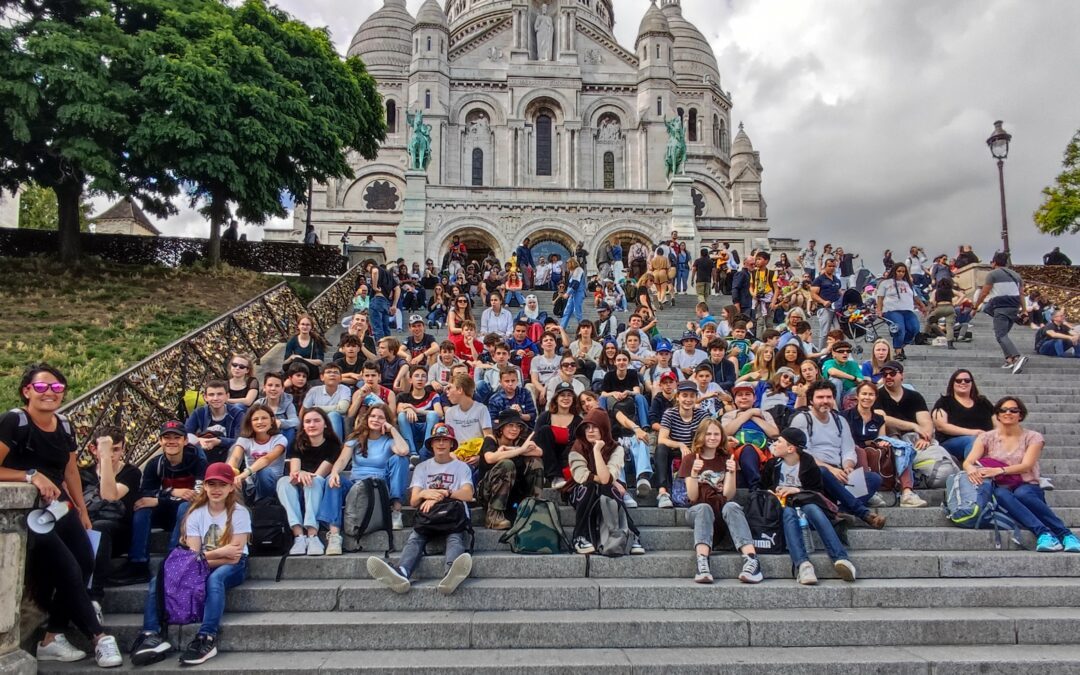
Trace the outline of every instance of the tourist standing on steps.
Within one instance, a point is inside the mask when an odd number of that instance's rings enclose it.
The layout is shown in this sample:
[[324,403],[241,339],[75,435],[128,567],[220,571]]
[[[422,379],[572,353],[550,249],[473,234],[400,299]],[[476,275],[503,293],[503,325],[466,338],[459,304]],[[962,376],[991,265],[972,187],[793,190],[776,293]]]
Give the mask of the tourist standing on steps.
[[835,258],[830,258],[824,264],[820,273],[812,282],[810,290],[812,298],[817,305],[817,314],[820,338],[823,342],[826,334],[831,330],[834,323],[838,323],[836,316],[836,306],[841,299],[842,292],[841,288],[842,284],[836,273],[837,264]]
[[583,317],[583,306],[586,289],[585,269],[579,262],[577,257],[571,257],[566,264],[568,275],[566,290],[564,297],[567,301],[560,324],[565,331],[572,317],[579,323]]
[[963,466],[972,484],[981,485],[988,480],[994,482],[993,492],[998,504],[1021,525],[1037,536],[1037,552],[1080,552],[1080,541],[1046,503],[1045,493],[1040,484],[1040,470],[1039,463],[1045,440],[1039,432],[1023,428],[1022,424],[1028,413],[1026,405],[1017,397],[1004,397],[995,404],[997,428],[978,436]]
[[76,440],[69,422],[57,414],[68,382],[61,372],[44,363],[25,370],[18,390],[23,406],[0,415],[0,481],[34,485],[43,504],[66,503],[69,508],[48,533],[27,532],[27,568],[33,572],[28,576],[31,594],[49,615],[43,640],[37,644],[37,660],[69,662],[83,659],[87,655],[67,641],[64,632],[71,622],[94,643],[97,666],[117,667],[123,662],[115,638],[106,634],[89,596],[87,586],[94,569],[94,555],[86,531],[93,527],[84,502],[78,466]]
[[812,239],[808,241],[808,246],[801,250],[797,255],[796,259],[804,273],[809,275],[811,279],[815,278],[817,274],[816,261],[817,257],[816,244],[816,240]]
[[919,317],[915,310],[917,306],[925,315],[927,307],[917,295],[912,278],[905,264],[896,264],[887,277],[878,284],[875,293],[877,313],[895,326],[896,330],[893,336],[894,360],[903,361],[906,357],[904,349],[907,345],[913,343],[921,328]]
[[370,310],[372,327],[376,341],[390,335],[389,318],[391,311],[396,308],[400,293],[400,289],[393,275],[370,259],[367,266],[374,295],[371,301]]
[[531,249],[531,241],[527,236],[515,251],[516,261],[518,269],[522,276],[524,288],[529,290],[533,289],[535,270],[535,264]]
[[1005,356],[1005,362],[1001,367],[1011,369],[1014,374],[1020,374],[1027,360],[1027,356],[1022,356],[1008,335],[1014,324],[1026,322],[1028,314],[1023,289],[1023,282],[1019,274],[1008,268],[1009,258],[1007,253],[999,252],[994,255],[991,263],[992,269],[981,289],[977,292],[974,304],[975,312],[981,308],[993,318],[993,328],[995,337]]

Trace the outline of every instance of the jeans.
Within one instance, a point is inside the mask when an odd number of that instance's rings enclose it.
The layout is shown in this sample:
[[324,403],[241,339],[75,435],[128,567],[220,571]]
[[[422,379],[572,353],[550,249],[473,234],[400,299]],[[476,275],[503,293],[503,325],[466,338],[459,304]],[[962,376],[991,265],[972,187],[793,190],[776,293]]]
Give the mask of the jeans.
[[[828,517],[819,505],[811,503],[800,507],[811,528],[816,531],[831,560],[835,561],[848,558],[848,554]],[[796,567],[809,560],[804,544],[796,508],[786,506],[783,510],[783,524],[786,544],[793,564]]]
[[880,488],[882,480],[880,475],[866,470],[865,475],[868,494],[856,499],[839,480],[826,467],[821,467],[821,475],[826,495],[839,505],[841,510],[864,519],[870,512],[866,504],[869,500]]
[[675,280],[675,286],[676,292],[684,292],[688,289],[689,268],[680,266],[677,269]]
[[376,341],[381,339],[390,335],[389,319],[390,307],[388,299],[384,296],[380,295],[376,295],[371,301],[369,310],[371,327]]
[[1018,308],[1000,308],[995,310],[992,315],[993,319],[993,327],[994,335],[1006,358],[1012,359],[1019,356],[1020,352],[1008,336],[1013,326],[1016,322],[1018,314]]
[[443,324],[446,322],[447,316],[446,310],[441,307],[433,310],[428,313],[426,319],[430,328],[433,323]]
[[341,413],[335,412],[327,412],[327,415],[330,420],[333,429],[339,439],[345,439],[345,418]]
[[[643,394],[633,394],[636,412],[636,421],[638,425],[644,428],[649,428],[649,405]],[[600,397],[600,406],[604,411],[609,409],[607,397]]]
[[[316,517],[318,522],[340,528],[343,520],[343,510],[349,491],[354,484],[363,479],[339,474],[340,486],[336,488],[329,487],[327,483],[322,495],[322,499]],[[402,501],[408,486],[410,464],[408,458],[394,454],[389,460],[387,476],[380,479],[386,481],[389,494],[391,500]]]
[[962,462],[970,452],[975,439],[975,436],[959,436],[940,442],[940,445],[946,449],[949,453]]
[[1044,534],[1051,534],[1060,540],[1072,533],[1057,514],[1047,505],[1043,489],[1037,485],[1025,483],[1013,490],[998,486],[994,487],[994,495],[999,505],[1022,526],[1029,530],[1037,536]]
[[289,449],[293,447],[298,428],[299,427],[293,427],[286,429],[282,429],[279,431],[285,438],[287,442],[286,451],[286,455]]
[[1039,354],[1049,356],[1064,357],[1070,349],[1073,351],[1072,356],[1080,359],[1080,350],[1073,345],[1072,342],[1060,339],[1048,339],[1039,347]]
[[[705,545],[712,549],[714,534],[715,514],[711,506],[705,503],[700,503],[692,506],[685,512],[684,519],[687,525],[694,529],[694,545]],[[742,507],[737,502],[728,502],[723,507],[721,515],[726,525],[736,551],[740,551],[744,546],[753,546],[753,538]]]
[[560,324],[564,330],[568,327],[572,316],[580,323],[583,317],[583,306],[584,296],[580,296],[575,293],[571,293],[561,319]]
[[190,506],[189,502],[160,498],[157,507],[139,509],[134,512],[132,524],[132,538],[128,561],[145,563],[149,561],[148,550],[150,533],[152,526],[172,531],[168,546],[169,551],[176,547],[179,541],[179,525]]
[[626,439],[620,439],[620,444],[626,451],[629,461],[624,463],[620,478],[625,484],[626,480],[626,465],[632,461],[635,473],[635,478],[648,476],[652,474],[652,469],[648,445],[635,437],[630,437]]
[[248,484],[254,487],[255,500],[261,500],[276,494],[278,481],[283,476],[284,464],[275,466],[268,466],[254,473],[248,480]]
[[[288,476],[283,476],[277,481],[276,492],[279,501],[286,511],[287,517],[290,527],[302,526],[306,528],[318,529],[318,523],[317,516],[325,488],[326,478],[313,474],[311,486],[292,485]],[[301,511],[301,494],[303,498],[303,511]]]
[[[206,592],[203,621],[197,634],[215,636],[219,633],[221,619],[225,608],[226,591],[243,583],[247,574],[247,557],[245,554],[237,564],[226,564],[213,569],[206,582]],[[143,631],[161,632],[158,610],[157,575],[149,583],[148,593],[144,608]]]
[[507,291],[505,300],[507,307],[516,299],[518,306],[523,307],[525,303],[524,297],[520,291]]
[[58,521],[51,532],[44,534],[28,532],[28,567],[33,570],[30,580],[32,596],[48,613],[47,632],[63,633],[71,622],[88,637],[104,632],[95,615],[86,586],[94,570],[94,555],[89,539],[76,513],[70,513]]
[[918,315],[914,312],[905,310],[906,311],[898,311],[884,312],[883,317],[896,325],[897,331],[892,337],[894,349],[902,349],[905,345],[910,344],[914,341],[920,330],[920,323]]
[[670,491],[672,486],[672,478],[671,471],[673,458],[681,451],[676,447],[671,447],[658,442],[655,453],[655,470],[651,482],[654,488],[659,489],[664,489]]
[[[429,539],[414,530],[408,538],[402,551],[399,566],[405,576],[409,578],[424,555],[424,549]],[[451,533],[446,536],[445,551],[445,568],[447,571],[455,560],[467,551],[465,544],[465,533]]]
[[398,427],[408,444],[411,456],[418,456],[423,460],[430,458],[432,454],[423,443],[431,434],[433,428],[440,420],[438,413],[434,411],[417,411],[417,422],[409,422],[404,412],[398,414]]
[[759,455],[752,446],[746,446],[740,453],[738,462],[739,464],[737,476],[739,486],[747,489],[753,491],[759,488],[761,463]]

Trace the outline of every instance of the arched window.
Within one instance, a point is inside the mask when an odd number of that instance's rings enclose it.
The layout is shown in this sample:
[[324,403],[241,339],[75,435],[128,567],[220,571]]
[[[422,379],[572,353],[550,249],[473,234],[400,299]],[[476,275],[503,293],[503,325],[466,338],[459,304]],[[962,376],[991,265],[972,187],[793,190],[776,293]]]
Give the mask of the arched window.
[[552,119],[549,113],[545,111],[539,114],[536,119],[536,176],[552,176]]
[[425,109],[431,109],[431,90],[425,90]]
[[696,109],[691,108],[689,112],[688,125],[688,140],[695,143],[698,139],[698,117]]
[[427,38],[427,51],[431,51],[432,47],[432,39],[429,35]]
[[657,97],[656,102],[656,109],[657,115],[663,115],[663,97]]
[[661,47],[658,43],[658,45],[656,45],[656,56],[657,60],[660,60],[661,56]]
[[482,149],[478,148],[474,148],[472,152],[471,177],[471,185],[476,186],[483,186],[483,171],[484,154]]
[[396,105],[395,101],[391,99],[386,101],[386,123],[388,132],[393,133],[396,131]]
[[603,173],[604,189],[615,189],[615,168],[614,153],[610,151],[604,153],[603,158]]
[[719,117],[714,114],[712,128],[713,144],[715,148],[719,149],[721,148],[720,137],[720,124]]

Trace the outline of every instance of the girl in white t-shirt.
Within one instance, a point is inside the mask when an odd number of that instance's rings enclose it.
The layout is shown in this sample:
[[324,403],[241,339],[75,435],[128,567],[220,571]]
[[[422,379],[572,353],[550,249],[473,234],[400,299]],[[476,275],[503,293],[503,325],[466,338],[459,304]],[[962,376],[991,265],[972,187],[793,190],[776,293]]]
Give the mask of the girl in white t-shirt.
[[[185,536],[184,547],[200,553],[212,571],[207,579],[203,621],[195,638],[186,646],[179,659],[181,665],[198,665],[217,655],[216,638],[224,611],[226,591],[243,583],[247,573],[248,540],[252,531],[250,513],[241,503],[234,479],[236,471],[226,463],[215,463],[207,467],[201,492],[197,495],[180,526]],[[144,609],[143,627],[131,650],[132,663],[138,667],[162,661],[173,647],[162,637],[158,608],[157,577],[152,580]]]
[[[247,412],[242,422],[240,436],[236,441],[230,453],[228,463],[240,472],[236,476],[235,483],[237,488],[244,489],[244,484],[250,480],[256,500],[275,495],[277,482],[284,473],[285,453],[288,443],[284,435],[280,434],[275,412],[265,404],[255,404]],[[241,471],[241,465],[246,467]]]

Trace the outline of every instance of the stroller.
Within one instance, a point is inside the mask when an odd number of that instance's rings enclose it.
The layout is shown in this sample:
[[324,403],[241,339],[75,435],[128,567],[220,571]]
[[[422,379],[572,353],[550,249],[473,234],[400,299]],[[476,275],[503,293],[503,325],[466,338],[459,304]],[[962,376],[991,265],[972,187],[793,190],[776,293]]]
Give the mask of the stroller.
[[856,288],[846,290],[841,299],[841,307],[836,313],[837,320],[843,333],[854,346],[855,354],[862,354],[863,350],[858,344],[859,340],[870,343],[882,338],[889,339],[898,332],[896,325],[882,316],[876,314],[873,304],[864,300],[862,293]]

